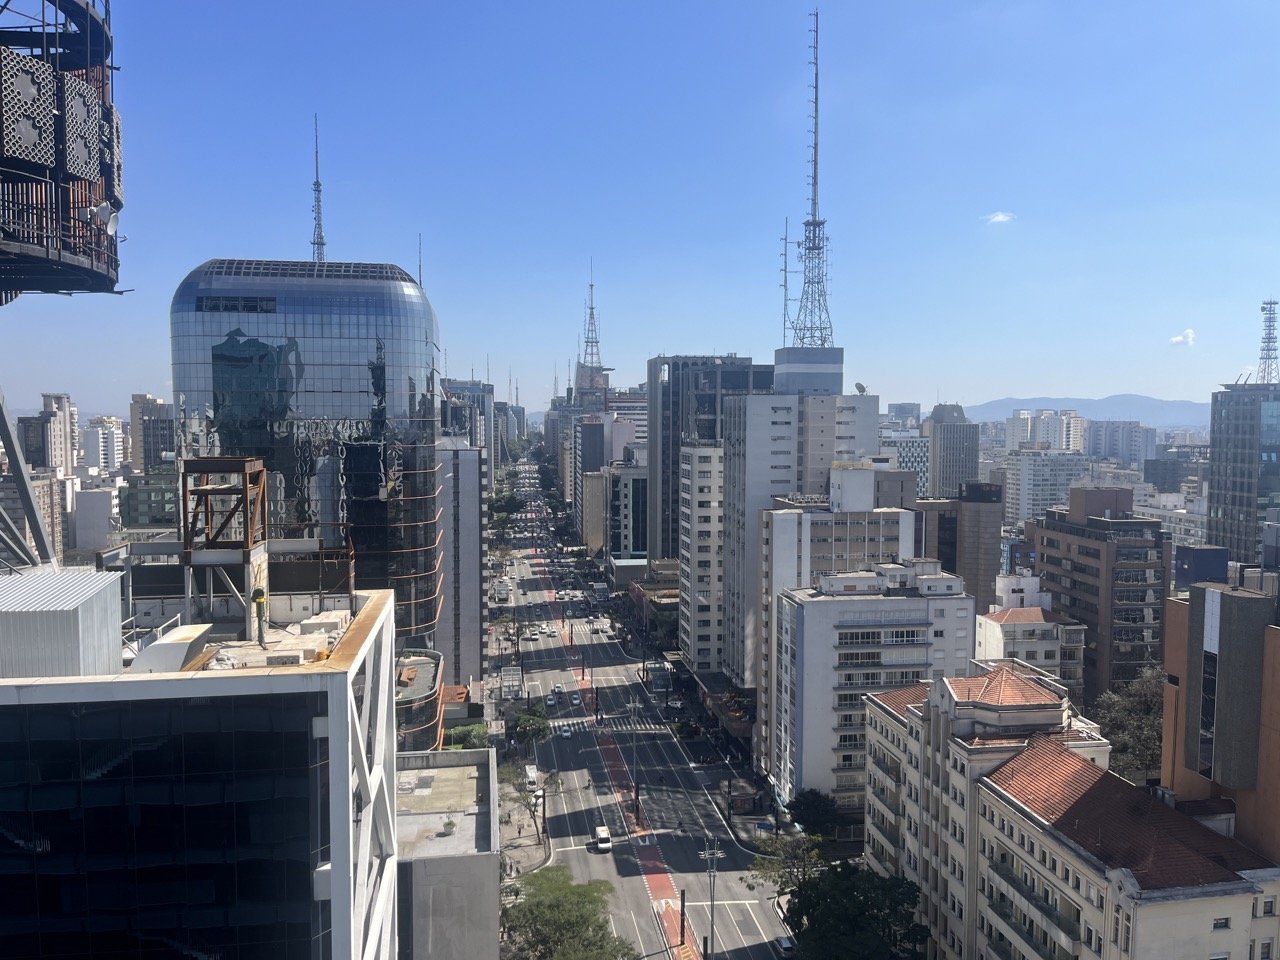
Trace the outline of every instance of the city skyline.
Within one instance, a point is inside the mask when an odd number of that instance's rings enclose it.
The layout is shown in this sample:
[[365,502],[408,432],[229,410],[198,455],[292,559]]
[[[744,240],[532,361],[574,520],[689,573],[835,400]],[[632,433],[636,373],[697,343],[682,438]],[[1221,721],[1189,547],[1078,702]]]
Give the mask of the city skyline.
[[[318,112],[329,259],[394,262],[416,274],[418,233],[423,234],[425,291],[438,312],[450,376],[487,376],[503,395],[509,366],[528,410],[544,408],[557,373],[563,390],[581,330],[590,264],[593,260],[603,360],[619,387],[640,383],[650,355],[731,352],[765,359],[783,342],[779,239],[787,216],[795,239],[807,205],[808,4],[713,4],[638,12],[565,3],[546,14],[487,5],[396,10],[396,35],[421,38],[417,56],[377,57],[387,21],[336,21],[348,8],[325,4],[264,11],[238,3],[215,22],[185,8],[150,23],[137,7],[116,8],[118,91],[128,158],[119,298],[23,296],[0,315],[9,345],[0,372],[11,405],[24,409],[47,389],[70,389],[85,412],[122,412],[135,391],[171,398],[166,328],[170,300],[185,273],[213,256],[310,258],[311,114]],[[831,238],[831,314],[837,343],[847,347],[846,375],[891,400],[980,402],[1003,396],[1132,393],[1200,401],[1256,363],[1260,301],[1274,295],[1273,236],[1248,215],[1279,200],[1268,165],[1274,133],[1250,119],[1270,115],[1269,48],[1280,11],[1237,3],[1213,9],[1171,3],[1154,22],[1132,10],[1070,11],[1050,4],[982,3],[921,19],[905,9],[823,9],[822,205]],[[265,59],[236,38],[251,14],[260,34],[288,33],[293,44]],[[1045,368],[1036,357],[1079,343],[1106,344],[1092,364]]]

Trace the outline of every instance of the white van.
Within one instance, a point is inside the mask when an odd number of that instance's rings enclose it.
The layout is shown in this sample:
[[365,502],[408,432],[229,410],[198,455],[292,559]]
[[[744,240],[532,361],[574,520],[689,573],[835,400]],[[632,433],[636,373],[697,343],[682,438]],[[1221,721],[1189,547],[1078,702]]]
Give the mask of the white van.
[[525,787],[526,791],[531,792],[536,791],[539,785],[538,780],[538,773],[536,765],[525,765]]
[[594,836],[596,848],[599,852],[607,852],[611,850],[611,836],[608,826],[601,825],[596,828]]

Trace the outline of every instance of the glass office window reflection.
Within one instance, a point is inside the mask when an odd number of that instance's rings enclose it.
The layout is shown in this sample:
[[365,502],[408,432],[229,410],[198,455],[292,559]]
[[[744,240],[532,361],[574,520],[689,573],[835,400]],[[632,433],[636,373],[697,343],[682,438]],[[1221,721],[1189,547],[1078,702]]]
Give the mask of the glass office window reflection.
[[261,456],[272,474],[272,536],[320,537],[328,544],[351,543],[355,549],[357,587],[396,590],[398,640],[401,647],[430,648],[438,603],[435,573],[434,447],[439,413],[437,377],[439,336],[435,313],[418,283],[396,265],[304,261],[212,260],[195,269],[179,286],[171,306],[173,382],[183,455]]

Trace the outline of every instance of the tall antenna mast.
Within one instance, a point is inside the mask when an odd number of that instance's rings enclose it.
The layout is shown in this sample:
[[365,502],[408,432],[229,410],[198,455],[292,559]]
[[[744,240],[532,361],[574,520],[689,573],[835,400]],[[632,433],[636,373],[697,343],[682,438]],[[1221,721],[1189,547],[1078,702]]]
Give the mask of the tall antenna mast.
[[419,285],[421,288],[423,281],[422,252],[422,234],[418,233],[418,279]]
[[313,204],[314,224],[312,244],[313,252],[313,263],[325,263],[325,239],[322,221],[322,187],[320,178],[318,125],[318,113],[313,116],[315,146],[314,150],[315,168],[315,178],[313,182]]
[[1277,300],[1268,300],[1263,303],[1261,309],[1264,319],[1264,328],[1256,379],[1255,383],[1272,384],[1280,383],[1280,371],[1277,359]]
[[597,374],[602,366],[599,347],[599,336],[597,320],[594,305],[594,286],[593,275],[589,285],[586,321],[585,325],[583,363],[590,370],[593,377]]
[[803,267],[803,285],[796,319],[792,324],[792,346],[831,347],[833,338],[826,295],[827,263],[827,238],[825,234],[825,221],[820,217],[818,199],[819,171],[819,125],[818,10],[812,13],[812,64],[813,68],[812,101],[812,137],[809,178],[811,189],[809,217],[804,221],[804,239],[797,241]]
[[783,307],[782,319],[783,323],[783,345],[786,345],[787,332],[791,326],[791,321],[789,313],[789,218],[784,218],[784,234],[781,240],[782,250],[781,254],[782,264],[781,271],[782,275]]

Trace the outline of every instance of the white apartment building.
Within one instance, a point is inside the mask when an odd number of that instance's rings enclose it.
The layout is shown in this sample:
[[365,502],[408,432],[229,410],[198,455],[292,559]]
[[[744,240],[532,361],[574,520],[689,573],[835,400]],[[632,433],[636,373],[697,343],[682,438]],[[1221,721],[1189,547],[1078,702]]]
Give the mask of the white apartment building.
[[1038,606],[1000,608],[978,616],[976,620],[976,657],[981,660],[1017,660],[1032,664],[1063,684],[1069,697],[1075,702],[1081,702],[1083,695],[1083,656],[1086,626],[1066,615]]
[[126,436],[123,422],[120,418],[112,416],[92,417],[82,435],[83,451],[82,463],[90,467],[96,467],[105,472],[119,470],[125,459]]
[[1006,458],[1004,495],[1005,523],[1013,527],[1025,520],[1043,516],[1048,509],[1067,502],[1070,489],[1074,482],[1089,474],[1089,461],[1083,454],[1071,451],[1055,450],[1026,449],[1011,451]]
[[1156,491],[1151,484],[1134,485],[1134,505],[1133,512],[1137,515],[1158,519],[1175,546],[1193,546],[1207,544],[1207,527],[1208,497],[1201,491],[1162,494]]
[[724,401],[724,535],[725,539],[724,598],[725,620],[723,672],[738,688],[749,689],[756,687],[763,626],[760,605],[760,515],[776,496],[793,493],[824,495],[828,493],[832,461],[852,460],[878,452],[879,444],[877,431],[879,398],[873,395],[755,395],[727,396]]
[[757,720],[753,728],[752,756],[756,771],[769,777],[774,768],[773,731],[773,705],[778,699],[776,665],[778,661],[776,596],[785,589],[816,586],[823,575],[861,570],[869,563],[891,563],[913,554],[916,513],[901,508],[875,508],[876,470],[837,464],[832,473],[832,495],[828,497],[797,495],[775,498],[773,508],[763,512],[761,532],[761,607],[763,632],[756,690]]
[[680,451],[679,635],[682,660],[691,672],[720,672],[723,652],[723,524],[724,452],[719,444],[709,444],[684,447]]
[[1094,724],[1078,715],[1056,682],[1022,663],[976,661],[971,676],[923,683],[867,697],[867,748],[872,760],[866,822],[866,859],[871,870],[907,877],[921,887],[918,917],[932,933],[925,956],[950,960],[1165,960],[1169,958],[1256,958],[1272,955],[1280,932],[1280,871],[1264,858],[1163,803],[1160,798],[1106,771],[1111,747]]
[[1043,590],[1040,577],[1025,568],[1019,568],[1015,573],[997,575],[995,590],[997,601],[992,610],[1014,607],[1040,607],[1047,610],[1052,609],[1052,594]]
[[782,590],[777,597],[775,656],[773,662],[775,698],[770,719],[772,756],[768,775],[779,803],[785,804],[804,788],[814,788],[833,795],[841,807],[856,814],[864,809],[866,785],[866,717],[862,703],[870,693],[965,671],[973,655],[974,597],[965,594],[963,579],[943,572],[936,560],[905,560],[901,563],[862,564],[859,572],[821,576],[816,586]]
[[1073,410],[1060,410],[1041,409],[1034,412],[1027,410],[1017,410],[1006,420],[1005,439],[1007,452],[1020,449],[1023,444],[1046,449],[1085,452],[1087,439],[1086,435],[1089,421]]

